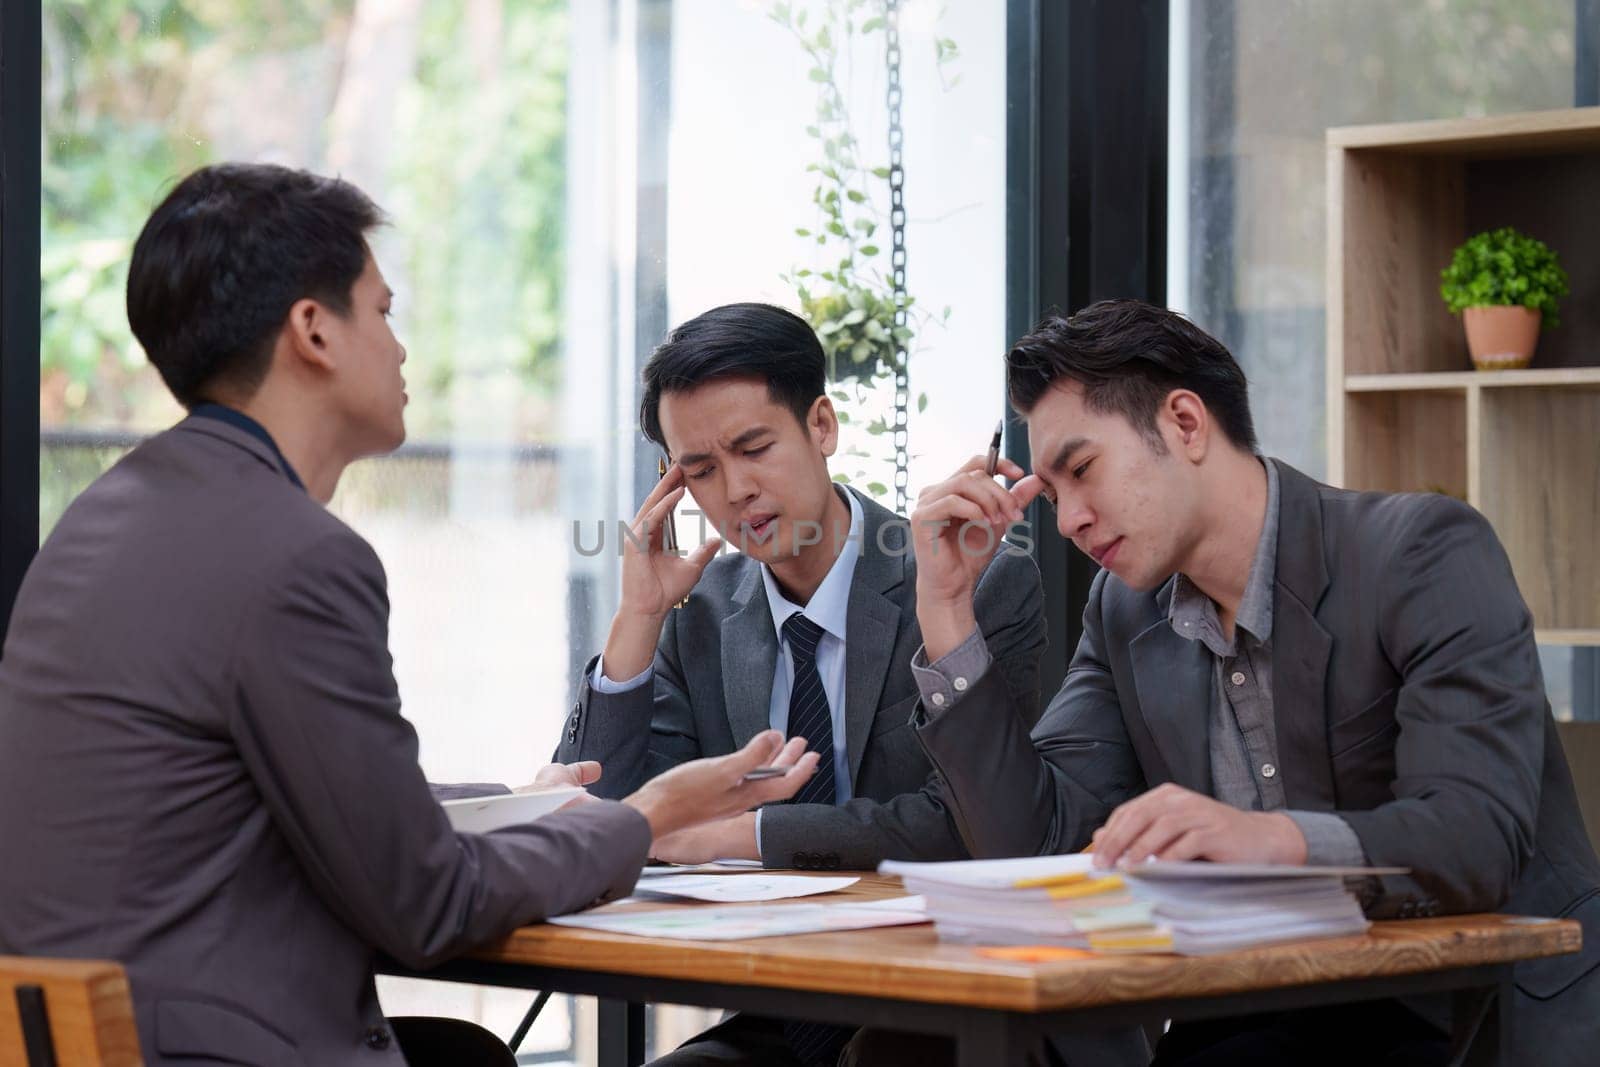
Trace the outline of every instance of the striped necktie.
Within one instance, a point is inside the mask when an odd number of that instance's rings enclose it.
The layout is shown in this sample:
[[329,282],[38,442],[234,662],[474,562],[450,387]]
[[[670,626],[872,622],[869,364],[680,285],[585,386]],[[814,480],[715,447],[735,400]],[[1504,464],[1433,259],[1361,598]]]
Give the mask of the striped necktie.
[[[796,794],[792,802],[834,804],[836,800],[832,714],[816,663],[817,646],[824,632],[820,625],[796,611],[783,624],[783,634],[788,643],[794,667],[787,724],[787,737],[805,736],[810,751],[818,752],[819,762],[814,775]],[[852,1028],[799,1020],[785,1020],[783,1032],[796,1058],[807,1067],[832,1067],[854,1031]]]
[[832,714],[816,662],[817,646],[824,632],[820,626],[799,612],[795,612],[783,624],[783,633],[788,643],[794,667],[787,723],[787,737],[806,737],[809,750],[819,754],[819,763],[813,776],[795,795],[792,802],[834,804],[836,800]]

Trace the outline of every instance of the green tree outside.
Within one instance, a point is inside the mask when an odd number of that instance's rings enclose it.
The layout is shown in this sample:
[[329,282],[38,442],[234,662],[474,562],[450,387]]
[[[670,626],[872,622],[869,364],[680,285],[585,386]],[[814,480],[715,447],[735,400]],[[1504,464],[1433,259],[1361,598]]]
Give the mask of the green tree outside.
[[398,330],[408,347],[413,403],[408,415],[414,438],[445,434],[452,428],[450,394],[462,374],[494,374],[516,382],[518,438],[540,440],[554,436],[562,309],[567,33],[566,0],[44,0],[41,415],[43,426],[159,430],[180,415],[126,327],[124,292],[131,242],[149,211],[175,180],[198,165],[230,158],[262,159],[344,174],[368,190],[397,220],[376,242],[386,270],[401,283]]

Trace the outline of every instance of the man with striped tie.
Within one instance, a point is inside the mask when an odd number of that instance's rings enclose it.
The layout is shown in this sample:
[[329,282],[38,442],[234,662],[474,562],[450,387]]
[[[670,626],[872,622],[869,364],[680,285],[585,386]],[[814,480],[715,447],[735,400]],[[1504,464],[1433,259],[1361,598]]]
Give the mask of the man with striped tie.
[[[594,791],[608,797],[682,761],[734,750],[748,737],[772,727],[805,739],[822,756],[816,774],[790,804],[777,805],[659,841],[653,855],[682,863],[741,856],[788,869],[872,869],[884,858],[946,859],[967,857],[940,784],[908,722],[918,698],[912,655],[922,640],[916,616],[917,573],[906,522],[863,495],[833,483],[827,464],[838,443],[838,418],[825,391],[825,355],[807,323],[775,306],[748,303],[718,307],[676,328],[643,370],[642,431],[674,460],[633,520],[631,536],[624,538],[620,605],[601,656],[587,666],[556,758],[600,761],[606,771]],[[1039,573],[1029,555],[1001,550],[976,584],[975,611],[999,674],[1021,708],[1038,708],[1038,660],[1045,646]],[[833,1064],[848,1034],[842,1029],[737,1015],[664,1058],[661,1064]],[[717,535],[686,554],[675,553],[665,532],[686,491]],[[695,512],[682,507],[677,516],[687,535]]]

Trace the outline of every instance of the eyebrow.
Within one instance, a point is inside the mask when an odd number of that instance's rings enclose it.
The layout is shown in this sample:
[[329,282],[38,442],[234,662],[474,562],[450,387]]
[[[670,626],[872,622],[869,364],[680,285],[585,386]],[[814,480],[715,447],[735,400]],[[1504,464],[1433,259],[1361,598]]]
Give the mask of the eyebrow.
[[1073,454],[1091,443],[1087,437],[1078,436],[1068,439],[1059,449],[1046,468],[1052,473],[1058,473],[1066,466]]
[[[745,431],[732,440],[728,446],[730,450],[737,449],[770,432],[770,429],[764,426],[758,426]],[[710,454],[702,452],[686,454],[678,458],[677,462],[679,466],[684,467],[694,466],[711,458]]]

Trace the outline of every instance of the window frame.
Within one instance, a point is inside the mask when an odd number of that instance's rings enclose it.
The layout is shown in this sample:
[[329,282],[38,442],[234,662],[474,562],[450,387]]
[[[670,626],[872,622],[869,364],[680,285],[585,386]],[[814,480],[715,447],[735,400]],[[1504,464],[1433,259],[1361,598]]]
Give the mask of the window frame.
[[18,588],[37,548],[39,519],[40,243],[41,210],[42,3],[23,1],[0,7],[0,206],[0,641],[4,636]]

